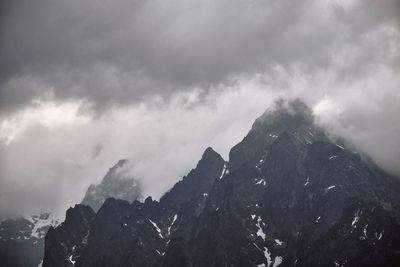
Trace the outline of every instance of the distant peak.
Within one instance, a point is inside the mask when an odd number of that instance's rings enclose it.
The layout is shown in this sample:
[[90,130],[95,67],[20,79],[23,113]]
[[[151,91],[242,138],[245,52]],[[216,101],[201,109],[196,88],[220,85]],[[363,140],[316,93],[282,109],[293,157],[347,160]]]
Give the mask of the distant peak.
[[128,160],[126,159],[120,159],[115,166],[121,167],[122,166],[128,162]]
[[141,197],[141,190],[140,181],[136,179],[131,172],[131,164],[125,159],[121,159],[114,166],[110,168],[99,184],[95,185],[90,185],[81,203],[87,205],[91,207],[96,211],[100,208],[103,203],[107,198],[112,197],[125,200],[131,202]]

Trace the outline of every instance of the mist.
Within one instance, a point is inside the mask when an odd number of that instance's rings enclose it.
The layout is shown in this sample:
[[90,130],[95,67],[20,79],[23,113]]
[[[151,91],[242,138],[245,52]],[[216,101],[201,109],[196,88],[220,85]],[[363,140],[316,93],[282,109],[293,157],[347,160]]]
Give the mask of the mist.
[[313,109],[317,122],[334,135],[343,137],[358,149],[372,157],[383,169],[400,176],[400,72],[400,4],[397,0],[371,1],[240,1],[201,1],[175,0],[167,3],[161,0],[139,1],[57,1],[22,1],[3,1],[0,8],[0,146],[0,214],[28,214],[38,210],[50,210],[62,213],[69,206],[81,201],[89,184],[99,182],[110,167],[120,159],[127,158],[132,162],[132,175],[141,180],[144,196],[150,195],[157,199],[196,164],[206,147],[211,146],[227,160],[229,149],[243,138],[255,120],[279,98],[289,99],[300,98]]

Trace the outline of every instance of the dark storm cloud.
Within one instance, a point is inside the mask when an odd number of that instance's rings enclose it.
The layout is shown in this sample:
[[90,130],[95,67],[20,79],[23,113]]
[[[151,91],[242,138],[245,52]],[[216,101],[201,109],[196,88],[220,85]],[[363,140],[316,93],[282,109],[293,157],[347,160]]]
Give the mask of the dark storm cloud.
[[396,16],[395,7],[399,7],[396,1],[365,1],[348,13],[343,6],[327,1],[290,1],[286,0],[252,1],[237,0],[203,1],[174,0],[168,2],[159,0],[139,1],[116,0],[112,1],[76,0],[69,1],[53,0],[21,1],[3,1],[0,26],[0,106],[2,111],[13,110],[29,103],[32,99],[49,97],[59,99],[86,99],[98,108],[107,108],[111,104],[127,104],[141,101],[144,97],[155,94],[167,96],[172,92],[191,89],[201,86],[204,90],[238,75],[249,74],[266,71],[277,64],[288,67],[298,61],[310,68],[326,68],[332,65],[329,49],[339,42],[357,42],[357,37],[373,27]]

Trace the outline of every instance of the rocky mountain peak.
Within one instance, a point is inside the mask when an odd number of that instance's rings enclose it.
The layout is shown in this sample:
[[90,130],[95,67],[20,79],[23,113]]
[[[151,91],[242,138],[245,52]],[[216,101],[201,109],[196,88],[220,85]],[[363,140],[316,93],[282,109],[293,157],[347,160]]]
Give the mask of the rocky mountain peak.
[[100,184],[96,185],[90,185],[81,203],[88,206],[92,207],[95,211],[99,210],[99,209],[106,199],[112,197],[125,200],[131,202],[141,197],[141,189],[139,181],[133,177],[130,171],[129,165],[129,161],[125,159],[117,161],[119,162],[111,168],[109,170],[105,176],[102,180]]
[[229,154],[229,169],[232,170],[239,168],[243,164],[255,158],[261,158],[266,155],[269,148],[278,138],[284,134],[290,134],[303,143],[308,144],[318,140],[328,140],[323,130],[315,124],[311,109],[305,104],[299,100],[295,100],[290,102],[280,101],[276,102],[273,108],[267,111],[255,120],[249,133],[245,136],[243,140],[232,148]]
[[221,177],[226,169],[226,162],[221,156],[210,147],[208,147],[204,152],[200,160],[197,164],[196,168],[191,170],[187,176],[183,177],[182,180],[175,184],[173,188],[163,196],[160,200],[163,204],[177,208],[183,203],[191,199],[196,198],[201,195],[208,192],[211,188],[216,178]]
[[292,101],[285,101],[281,100],[274,103],[273,107],[264,112],[259,118],[257,118],[253,124],[251,131],[256,131],[260,129],[265,129],[272,126],[277,131],[287,131],[294,130],[304,124],[310,127],[313,126],[314,117],[313,116],[312,111],[305,103],[297,99]]
[[[400,266],[400,181],[348,149],[333,142],[314,124],[310,110],[299,101],[280,103],[274,111],[267,112],[258,119],[244,139],[231,150],[229,163],[209,147],[195,167],[157,202],[148,197],[144,203],[135,201],[131,204],[123,200],[108,198],[92,220],[91,212],[85,212],[71,229],[63,224],[47,233],[44,266],[94,266],[98,267],[115,266],[183,267],[190,266],[256,266],[260,267],[315,266]],[[75,229],[80,229],[80,225],[85,225],[79,234]]]
[[213,148],[209,147],[208,146],[204,152],[203,151],[202,159],[205,158],[211,158],[220,157],[220,156]]

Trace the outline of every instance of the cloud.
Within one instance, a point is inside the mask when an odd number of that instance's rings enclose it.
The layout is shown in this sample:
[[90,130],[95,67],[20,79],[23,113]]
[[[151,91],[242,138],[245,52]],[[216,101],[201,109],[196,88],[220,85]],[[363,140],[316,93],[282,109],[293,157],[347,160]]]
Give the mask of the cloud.
[[2,1],[0,11],[0,133],[0,213],[18,212],[27,213],[39,208],[62,211],[68,206],[80,201],[88,185],[101,179],[109,168],[123,157],[134,161],[133,174],[143,180],[144,194],[158,197],[195,165],[204,149],[210,145],[227,159],[229,149],[245,135],[255,118],[262,114],[277,97],[299,98],[314,108],[318,122],[335,134],[344,136],[359,149],[367,153],[387,170],[399,174],[400,129],[398,115],[400,111],[400,6],[397,0],[363,1],[326,0],[322,1],[257,0],[147,1],[40,0],[36,1],[21,0],[17,1]]
[[[161,0],[137,1],[116,0],[99,2],[92,0],[55,1],[43,0],[33,1],[22,0],[18,1],[4,1],[0,27],[0,56],[1,62],[0,106],[3,113],[17,109],[46,94],[53,99],[69,101],[77,99],[84,99],[92,103],[95,108],[103,110],[115,105],[138,103],[148,96],[160,95],[167,97],[178,91],[185,91],[200,87],[206,90],[222,83],[228,83],[238,75],[251,75],[273,69],[278,64],[288,68],[299,62],[311,68],[330,68],[335,62],[332,57],[357,57],[357,63],[368,61],[370,53],[358,52],[358,46],[368,46],[364,42],[366,33],[396,18],[397,1],[384,0],[378,4],[374,1],[306,1],[272,0],[267,1],[221,0],[217,1],[207,0],[198,1],[176,0],[166,2]],[[337,50],[341,51],[345,46],[351,55],[331,55]],[[346,71],[351,76],[359,68],[350,64]],[[375,46],[362,48],[372,50],[374,55]]]
[[373,158],[380,166],[391,172],[400,176],[400,168],[398,165],[400,158],[400,121],[398,115],[400,111],[400,80],[398,77],[398,72],[386,67],[380,67],[376,66],[373,73],[354,81],[350,84],[343,84],[336,88],[335,92],[326,95],[314,105],[314,110],[320,123],[334,135],[341,136],[348,140],[356,147]]
[[[219,93],[214,94],[205,99],[195,92],[177,94],[168,101],[160,99],[138,105],[114,108],[100,117],[92,113],[81,113],[77,111],[82,108],[75,103],[67,103],[58,106],[51,102],[44,102],[10,118],[11,122],[3,127],[13,138],[1,144],[0,168],[1,184],[0,194],[3,198],[0,207],[2,212],[22,211],[26,213],[39,208],[63,212],[65,208],[81,200],[89,184],[99,182],[109,168],[122,158],[128,158],[132,163],[134,176],[141,180],[145,194],[158,198],[179,179],[195,166],[205,148],[211,145],[226,157],[231,146],[243,137],[254,119],[266,105],[274,99],[263,90],[248,87],[252,94],[245,89],[234,86]],[[55,124],[50,120],[31,121],[50,109],[52,114],[63,114]],[[74,116],[76,123],[70,124],[69,118]],[[242,105],[244,100],[253,107]]]

